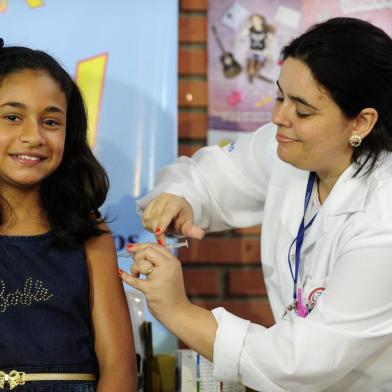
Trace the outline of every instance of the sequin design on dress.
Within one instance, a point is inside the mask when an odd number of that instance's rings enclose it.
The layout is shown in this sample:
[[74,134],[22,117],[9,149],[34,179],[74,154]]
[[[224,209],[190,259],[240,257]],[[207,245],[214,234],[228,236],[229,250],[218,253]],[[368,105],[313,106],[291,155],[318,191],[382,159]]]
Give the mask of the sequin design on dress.
[[20,305],[29,306],[36,303],[40,303],[49,301],[53,296],[48,289],[44,287],[43,282],[39,280],[34,281],[32,277],[28,277],[22,289],[7,293],[6,290],[6,286],[4,281],[0,279],[0,312],[4,312],[10,308],[15,307]]

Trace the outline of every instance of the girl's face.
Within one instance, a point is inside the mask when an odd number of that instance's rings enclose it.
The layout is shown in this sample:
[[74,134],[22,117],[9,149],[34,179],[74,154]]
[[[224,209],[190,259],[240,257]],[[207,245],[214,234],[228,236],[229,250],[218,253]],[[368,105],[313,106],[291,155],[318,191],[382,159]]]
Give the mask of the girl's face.
[[351,163],[352,149],[349,144],[349,139],[352,134],[354,120],[347,119],[328,93],[314,78],[309,68],[300,60],[289,58],[283,64],[278,82],[279,92],[273,112],[273,122],[279,127],[276,138],[278,142],[278,155],[284,161],[298,168],[309,171],[316,171],[319,175],[340,175]]
[[64,94],[57,83],[45,71],[36,71],[26,70],[8,75],[0,85],[0,187],[23,188],[39,188],[40,183],[58,168],[61,162],[64,150],[66,127],[67,102]]

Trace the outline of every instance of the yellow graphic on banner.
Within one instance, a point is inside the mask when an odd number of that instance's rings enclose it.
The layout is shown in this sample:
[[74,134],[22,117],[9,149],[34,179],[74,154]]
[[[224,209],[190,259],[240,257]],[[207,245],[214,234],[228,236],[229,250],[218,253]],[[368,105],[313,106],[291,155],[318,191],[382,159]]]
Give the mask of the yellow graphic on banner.
[[[26,4],[32,8],[35,8],[40,7],[45,5],[44,1],[42,0],[26,0]],[[5,13],[7,9],[7,6],[8,0],[0,0],[0,13]]]
[[6,12],[7,6],[7,2],[9,1],[5,0],[0,0],[0,12],[2,13]]
[[27,4],[32,8],[34,8],[39,7],[44,5],[44,1],[42,0],[26,0]]
[[77,66],[76,82],[81,90],[85,101],[88,115],[88,142],[91,147],[95,146],[98,121],[103,90],[107,59],[107,53],[105,53],[79,62]]

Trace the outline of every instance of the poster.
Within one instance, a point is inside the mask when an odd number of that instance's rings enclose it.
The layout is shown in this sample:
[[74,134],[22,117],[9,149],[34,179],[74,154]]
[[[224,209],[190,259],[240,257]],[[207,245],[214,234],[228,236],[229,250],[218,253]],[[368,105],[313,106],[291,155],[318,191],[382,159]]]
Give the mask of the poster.
[[[110,181],[110,192],[102,211],[108,218],[118,251],[122,250],[127,242],[154,240],[143,228],[136,213],[135,200],[152,188],[155,176],[160,167],[173,161],[177,155],[177,40],[178,0],[149,0],[137,1],[117,0],[110,2],[103,0],[88,1],[70,0],[0,0],[0,35],[7,45],[20,45],[46,51],[58,60],[75,80],[81,89],[85,99],[89,118],[89,140],[95,154],[107,171]],[[153,328],[154,345],[156,352],[173,352],[177,342],[159,323],[154,321]],[[120,258],[120,269],[129,270],[130,258]],[[159,45],[155,44],[158,35]],[[153,320],[147,312],[147,318]]]
[[224,144],[233,141],[239,133],[252,131],[271,120],[271,114],[277,92],[276,81],[279,75],[281,63],[280,54],[281,48],[310,26],[336,16],[353,17],[363,19],[380,27],[392,36],[392,0],[214,0],[210,0],[208,16],[208,73],[209,77],[208,94],[209,105],[208,112],[208,144]]

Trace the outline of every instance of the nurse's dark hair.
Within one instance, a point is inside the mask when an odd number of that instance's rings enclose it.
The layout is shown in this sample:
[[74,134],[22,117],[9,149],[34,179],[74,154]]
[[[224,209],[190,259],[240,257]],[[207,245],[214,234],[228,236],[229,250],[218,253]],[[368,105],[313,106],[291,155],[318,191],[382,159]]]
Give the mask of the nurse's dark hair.
[[98,209],[106,199],[109,184],[106,172],[94,156],[88,144],[87,135],[87,115],[81,92],[70,76],[56,60],[45,52],[24,47],[11,46],[0,48],[0,87],[6,77],[14,73],[28,71],[45,72],[57,83],[64,94],[67,102],[66,129],[65,146],[62,160],[58,168],[41,183],[41,202],[50,224],[52,231],[59,241],[57,243],[70,247],[82,248],[85,241],[92,237],[101,235],[106,231],[101,228],[104,220]]
[[310,69],[316,81],[327,89],[333,99],[347,118],[353,119],[365,108],[375,108],[378,113],[378,119],[371,133],[364,139],[359,147],[354,148],[352,160],[357,166],[357,173],[370,174],[383,151],[392,151],[392,39],[381,29],[365,21],[347,17],[337,17],[313,26],[282,49],[282,55],[283,61],[289,57],[303,61]]

